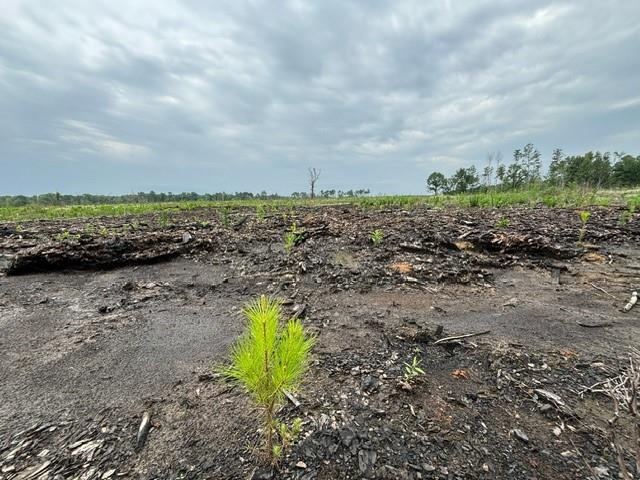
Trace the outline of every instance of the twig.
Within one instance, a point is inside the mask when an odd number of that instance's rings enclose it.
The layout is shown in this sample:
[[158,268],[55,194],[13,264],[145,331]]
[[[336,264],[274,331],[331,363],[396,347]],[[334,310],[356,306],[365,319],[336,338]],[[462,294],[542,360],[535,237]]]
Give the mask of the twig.
[[611,321],[612,317],[601,314],[597,312],[590,312],[582,310],[576,310],[567,308],[562,306],[558,306],[558,309],[572,314],[577,316],[581,316],[582,318],[586,318],[593,315],[598,316],[606,320]]
[[298,407],[302,404],[301,403],[293,394],[286,390],[283,391],[288,400],[297,408]]
[[486,330],[486,331],[475,333],[466,334],[447,337],[438,340],[434,342],[434,345],[437,344],[455,340],[468,338],[487,334],[491,332],[490,330]]
[[575,322],[580,326],[587,328],[593,328],[608,327],[614,325],[614,323],[612,322],[608,322],[597,324],[592,324],[584,323],[579,320]]
[[589,285],[605,294],[614,299],[617,301],[619,301],[619,299],[602,288],[592,283],[589,283]]
[[583,462],[594,479],[598,478],[594,470],[583,455],[582,453],[577,447],[571,438],[569,438],[569,440],[574,449]]

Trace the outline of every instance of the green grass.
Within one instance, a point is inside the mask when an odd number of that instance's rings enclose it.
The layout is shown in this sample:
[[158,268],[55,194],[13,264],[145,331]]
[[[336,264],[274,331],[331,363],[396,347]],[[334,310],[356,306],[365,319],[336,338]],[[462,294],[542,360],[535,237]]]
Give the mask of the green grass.
[[31,205],[20,207],[0,207],[0,221],[10,221],[17,222],[29,220],[129,216],[156,213],[166,220],[168,214],[201,209],[214,209],[223,210],[242,208],[254,209],[261,219],[271,214],[286,215],[296,207],[305,206],[338,205],[352,204],[364,209],[433,207],[473,207],[490,208],[514,206],[582,207],[620,205],[625,206],[634,212],[640,205],[640,190],[628,190],[542,189],[533,188],[528,190],[502,192],[498,191],[434,196],[417,195],[357,197],[349,198],[291,199],[265,200],[259,199],[219,201],[192,201],[155,203],[55,206]]

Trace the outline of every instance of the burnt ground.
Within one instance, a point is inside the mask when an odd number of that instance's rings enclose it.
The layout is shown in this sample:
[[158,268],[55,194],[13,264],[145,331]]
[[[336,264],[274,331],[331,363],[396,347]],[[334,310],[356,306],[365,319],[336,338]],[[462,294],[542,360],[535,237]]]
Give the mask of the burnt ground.
[[[574,209],[544,209],[365,211],[348,206],[266,212],[265,219],[248,210],[224,214],[206,209],[166,216],[10,223],[0,224],[0,419],[0,479],[219,478],[545,479],[618,478],[618,464],[609,440],[612,401],[584,388],[617,374],[624,366],[629,347],[640,347],[639,307],[623,313],[621,309],[640,282],[640,223],[637,216],[621,224],[622,209],[592,208],[583,245],[576,245],[580,221]],[[243,323],[238,310],[248,300],[262,293],[278,295],[318,338],[308,379],[298,397],[300,407],[288,402],[280,412],[283,419],[303,418],[303,434],[274,473],[264,468],[254,449],[259,440],[257,416],[241,390],[211,375],[213,365],[223,362]],[[287,255],[281,238],[293,221],[306,230],[301,243]],[[406,384],[403,367],[418,357],[426,374]],[[144,444],[137,449],[136,436],[143,413],[150,413],[152,426]],[[631,422],[625,418],[616,428],[627,448]],[[381,246],[372,245],[368,234],[378,228],[386,234]],[[434,342],[452,335],[489,332],[457,341]]]

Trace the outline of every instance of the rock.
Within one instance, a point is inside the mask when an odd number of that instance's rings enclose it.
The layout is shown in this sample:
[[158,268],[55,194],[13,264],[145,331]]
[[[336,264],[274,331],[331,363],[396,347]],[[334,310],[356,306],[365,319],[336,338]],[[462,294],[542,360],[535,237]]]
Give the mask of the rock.
[[251,480],[270,480],[274,478],[274,474],[272,468],[268,468],[264,467],[266,468],[261,468],[254,471],[253,475],[251,476]]
[[307,468],[307,464],[303,461],[298,461],[295,466],[298,468],[302,469],[306,469]]
[[512,297],[504,303],[503,302],[503,306],[508,307],[513,307],[517,306],[518,302],[518,300],[516,297]]
[[182,243],[185,244],[190,242],[193,238],[193,237],[189,232],[185,232],[182,236]]
[[379,382],[378,378],[371,375],[366,375],[362,378],[361,385],[361,389],[365,392],[372,392],[376,390],[378,388]]
[[515,437],[525,443],[529,443],[529,439],[525,432],[519,429],[512,429],[510,433]]
[[555,426],[553,430],[553,434],[557,437],[561,435],[562,431],[559,427]]
[[145,442],[151,426],[150,421],[150,416],[149,412],[144,412],[143,417],[140,424],[137,435],[136,443],[137,449],[141,449]]
[[372,450],[365,450],[363,449],[358,451],[358,464],[360,472],[364,473],[371,470],[375,465],[377,458],[377,453]]
[[610,476],[609,471],[607,467],[599,466],[593,468],[593,472],[600,478],[609,478]]
[[341,430],[340,429],[340,434],[341,440],[343,444],[345,447],[349,447],[352,443],[356,436],[356,432],[350,428],[349,429],[348,427]]

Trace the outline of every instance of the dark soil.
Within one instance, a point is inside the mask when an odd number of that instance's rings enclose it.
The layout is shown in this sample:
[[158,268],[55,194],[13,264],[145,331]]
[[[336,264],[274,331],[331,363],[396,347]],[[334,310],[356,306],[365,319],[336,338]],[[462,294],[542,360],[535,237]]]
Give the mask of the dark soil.
[[[584,389],[621,371],[631,347],[640,347],[638,308],[620,311],[640,282],[639,217],[621,225],[617,208],[592,209],[583,245],[576,244],[581,222],[576,211],[561,209],[362,211],[349,206],[270,212],[262,219],[249,210],[222,216],[210,209],[172,215],[0,224],[0,344],[0,479],[212,478],[397,479],[441,478],[556,479],[618,478],[618,465],[609,438],[613,405],[607,397]],[[281,297],[289,314],[297,314],[318,339],[304,390],[296,394],[300,407],[288,402],[279,413],[286,420],[303,419],[303,434],[274,471],[265,466],[255,448],[260,442],[258,419],[242,390],[213,376],[211,366],[226,360],[229,346],[243,328],[238,309],[261,292]],[[284,253],[282,237],[294,221],[306,233],[290,254]],[[405,364],[419,358],[425,374],[406,380]],[[136,436],[144,412],[151,416],[151,430],[139,445]],[[616,428],[627,448],[630,421],[623,418]],[[374,247],[368,236],[376,228],[385,232],[383,243]],[[484,333],[465,339],[435,343],[440,338],[467,333]]]

